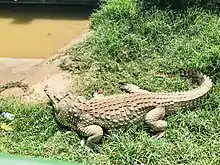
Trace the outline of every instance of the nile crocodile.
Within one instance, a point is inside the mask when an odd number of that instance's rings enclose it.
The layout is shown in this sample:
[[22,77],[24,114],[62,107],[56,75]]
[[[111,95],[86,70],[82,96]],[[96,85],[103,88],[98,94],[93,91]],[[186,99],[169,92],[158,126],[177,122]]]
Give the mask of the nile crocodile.
[[212,87],[212,80],[207,76],[195,71],[188,71],[183,74],[197,79],[199,84],[197,88],[191,90],[179,92],[172,92],[168,93],[164,92],[152,92],[141,89],[137,85],[122,83],[120,86],[121,89],[126,91],[127,93],[120,94],[102,97],[99,95],[89,100],[74,96],[69,93],[61,96],[55,95],[48,90],[48,86],[45,86],[44,91],[51,101],[55,110],[55,117],[60,123],[71,128],[79,133],[83,136],[88,137],[86,144],[87,147],[92,147],[93,144],[99,142],[103,135],[103,130],[113,129],[133,123],[137,121],[142,121],[149,125],[158,137],[162,137],[168,124],[164,119],[165,113],[169,113],[174,111],[176,107],[182,108],[194,105],[200,99],[205,97]]

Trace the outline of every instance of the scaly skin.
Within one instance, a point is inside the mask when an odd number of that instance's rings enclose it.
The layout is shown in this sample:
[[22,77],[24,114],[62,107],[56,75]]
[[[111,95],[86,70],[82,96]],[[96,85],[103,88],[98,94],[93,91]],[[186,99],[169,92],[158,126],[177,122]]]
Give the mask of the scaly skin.
[[74,96],[69,93],[62,98],[57,99],[56,96],[48,91],[48,86],[45,87],[45,92],[53,104],[55,111],[56,119],[62,124],[69,127],[78,132],[82,135],[88,137],[86,145],[91,148],[93,144],[99,142],[103,135],[103,130],[114,129],[137,121],[144,122],[150,125],[155,132],[157,132],[158,138],[164,135],[167,123],[164,119],[165,113],[169,113],[174,111],[176,107],[187,107],[195,103],[206,95],[212,89],[212,82],[210,78],[197,72],[190,71],[192,72],[183,73],[188,76],[191,76],[197,79],[200,85],[198,88],[188,91],[181,92],[161,93],[150,92],[139,88],[138,86],[131,84],[121,84],[120,88],[128,93],[109,96],[96,95],[93,99],[87,100],[81,97],[81,99]]

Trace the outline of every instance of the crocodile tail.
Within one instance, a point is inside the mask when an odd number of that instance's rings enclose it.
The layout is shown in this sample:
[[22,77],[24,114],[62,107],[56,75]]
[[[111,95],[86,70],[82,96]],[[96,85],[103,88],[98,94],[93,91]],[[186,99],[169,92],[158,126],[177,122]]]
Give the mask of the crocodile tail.
[[[194,70],[189,70],[185,71],[181,71],[179,76],[190,77],[197,81],[198,85],[199,85],[197,88],[187,91],[170,93],[169,96],[173,100],[175,105],[178,107],[188,107],[194,105],[197,101],[201,101],[207,96],[208,92],[212,89],[212,85],[213,85],[212,81],[207,75],[203,75],[201,72]],[[168,76],[172,74],[167,74]]]

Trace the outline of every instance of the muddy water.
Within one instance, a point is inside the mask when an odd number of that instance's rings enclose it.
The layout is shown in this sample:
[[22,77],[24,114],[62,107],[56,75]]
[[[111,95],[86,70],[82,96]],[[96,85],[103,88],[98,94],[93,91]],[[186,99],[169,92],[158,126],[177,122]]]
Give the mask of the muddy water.
[[88,18],[92,11],[92,9],[87,7],[71,6],[51,6],[15,5],[0,5],[0,57],[21,58],[46,58],[52,55],[58,49],[64,46],[69,42],[75,37],[79,35],[88,29]]

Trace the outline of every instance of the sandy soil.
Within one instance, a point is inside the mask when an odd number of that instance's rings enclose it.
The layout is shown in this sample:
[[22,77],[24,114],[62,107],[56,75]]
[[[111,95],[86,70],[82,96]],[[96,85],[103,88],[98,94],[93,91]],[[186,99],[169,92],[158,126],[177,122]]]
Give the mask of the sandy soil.
[[[42,101],[46,99],[45,94],[43,90],[45,85],[49,85],[49,90],[50,90],[56,93],[62,92],[70,89],[74,82],[72,76],[68,73],[61,70],[58,66],[61,59],[65,57],[64,51],[70,49],[72,45],[81,41],[90,33],[87,29],[86,31],[81,34],[75,38],[68,44],[64,47],[60,49],[50,58],[45,60],[39,59],[15,59],[1,58],[0,61],[0,88],[6,87],[7,85],[8,89],[0,90],[0,97],[7,97],[12,95],[16,96],[20,96],[26,101]],[[8,83],[13,82],[15,83],[19,81],[28,85],[28,91],[32,93],[26,93],[22,87],[16,86],[17,85],[8,87]]]

